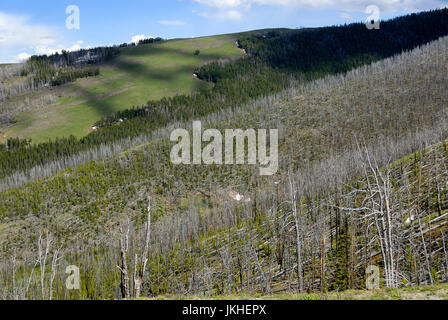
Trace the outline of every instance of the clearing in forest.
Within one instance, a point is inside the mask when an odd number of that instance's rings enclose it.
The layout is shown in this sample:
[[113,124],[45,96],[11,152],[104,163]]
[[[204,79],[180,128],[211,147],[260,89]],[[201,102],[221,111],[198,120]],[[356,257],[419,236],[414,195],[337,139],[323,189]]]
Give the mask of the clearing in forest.
[[[195,68],[209,62],[221,59],[237,59],[245,54],[235,45],[238,35],[221,35],[209,37],[185,39],[176,39],[158,43],[122,48],[120,55],[111,61],[100,66],[100,76],[91,78],[80,79],[75,82],[51,89],[58,98],[58,102],[52,105],[21,113],[15,117],[15,124],[0,133],[0,143],[10,137],[31,138],[33,143],[38,143],[59,137],[67,137],[71,135],[78,137],[84,136],[90,132],[94,123],[102,118],[118,111],[145,104],[150,100],[155,100],[179,94],[186,94],[200,90],[210,88],[212,84],[197,80],[193,75]],[[21,97],[24,99],[38,93],[32,93]],[[200,51],[200,55],[195,55],[196,50]]]

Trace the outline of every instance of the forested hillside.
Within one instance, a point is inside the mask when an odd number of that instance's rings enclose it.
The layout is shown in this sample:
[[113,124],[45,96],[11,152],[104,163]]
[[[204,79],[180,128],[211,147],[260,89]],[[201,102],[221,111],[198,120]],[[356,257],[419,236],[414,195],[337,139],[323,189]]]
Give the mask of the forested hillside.
[[[364,288],[367,265],[378,265],[384,274],[384,286],[391,288],[435,283],[448,280],[447,241],[448,151],[447,146],[448,116],[448,37],[439,38],[448,24],[437,24],[447,19],[447,9],[394,20],[388,24],[409,23],[430,17],[434,30],[422,32],[415,40],[406,39],[391,52],[369,49],[356,42],[359,48],[345,53],[347,65],[336,68],[343,61],[335,60],[333,69],[323,57],[306,69],[298,57],[293,72],[286,72],[291,66],[272,67],[273,60],[263,54],[259,58],[252,52],[248,58],[223,65],[205,66],[203,70],[216,70],[214,90],[188,96],[178,96],[118,115],[127,121],[115,123],[114,117],[104,120],[103,128],[81,140],[71,139],[33,147],[16,140],[0,157],[4,177],[39,164],[40,169],[5,179],[0,195],[1,293],[4,298],[124,298],[165,294],[202,295],[320,291]],[[192,119],[201,119],[205,128],[279,128],[279,172],[273,177],[259,177],[257,168],[250,166],[200,166],[172,165],[169,135],[174,128],[191,128]],[[68,264],[81,267],[82,287],[80,291],[66,291],[64,270]],[[268,37],[241,39],[239,43],[278,41],[289,34],[282,32]],[[357,25],[331,28],[342,34],[352,34]],[[403,31],[402,35],[389,34],[391,41],[416,35]],[[297,31],[296,37],[320,30]],[[351,63],[368,52],[371,57]],[[255,73],[244,74],[242,64]],[[356,67],[347,73],[330,75]]]
[[89,65],[101,63],[109,60],[118,54],[118,49],[114,47],[101,47],[99,48],[69,52],[64,51],[62,54],[56,54],[48,56],[33,56],[24,63],[4,68],[0,73],[0,80],[2,84],[0,87],[0,103],[17,96],[32,91],[51,86],[58,86],[68,82],[76,81],[76,79],[98,75],[99,71],[98,67],[86,67]]
[[431,41],[448,34],[448,9],[411,15],[384,22],[379,30],[367,30],[363,24],[304,30],[272,30],[241,35],[238,43],[250,56],[232,62],[224,61],[208,64],[197,70],[196,74],[201,79],[214,82],[214,88],[189,95],[181,95],[150,102],[146,105],[119,112],[98,122],[95,126],[101,128],[80,139],[71,137],[18,149],[0,152],[0,177],[5,177],[14,172],[26,171],[62,158],[68,157],[123,140],[147,134],[172,122],[193,119],[221,110],[234,108],[257,98],[280,92],[296,84],[320,78],[328,74],[340,73],[404,51]]
[[[50,106],[57,105],[61,98],[60,91],[54,89],[68,83],[72,84],[79,79],[85,79],[91,77],[97,77],[100,73],[100,69],[98,65],[109,61],[114,57],[118,55],[119,51],[117,47],[99,47],[93,49],[83,50],[72,52],[63,51],[61,54],[57,53],[49,56],[33,56],[25,62],[17,64],[9,65],[0,68],[0,142],[4,142],[4,134],[6,129],[17,123],[17,117],[29,111],[35,111]],[[12,142],[0,143],[0,151],[7,149]],[[18,138],[11,138],[12,141]]]

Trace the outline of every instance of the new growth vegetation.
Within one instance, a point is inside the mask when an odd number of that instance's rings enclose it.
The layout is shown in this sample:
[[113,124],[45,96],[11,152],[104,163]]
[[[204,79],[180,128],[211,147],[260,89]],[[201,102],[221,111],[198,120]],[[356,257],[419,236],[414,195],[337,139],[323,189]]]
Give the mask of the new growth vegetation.
[[[164,295],[201,296],[321,292],[365,289],[368,266],[377,266],[381,272],[380,286],[386,288],[432,285],[448,281],[448,81],[448,8],[399,18],[382,23],[380,30],[368,30],[362,24],[316,29],[262,31],[241,35],[237,44],[247,52],[247,57],[232,61],[210,63],[195,70],[198,78],[214,83],[213,89],[167,98],[109,116],[97,123],[98,129],[82,139],[70,138],[34,145],[28,140],[12,139],[0,148],[0,257],[0,297],[6,299],[126,299]],[[254,166],[174,165],[170,160],[170,133],[177,128],[191,129],[191,120],[201,120],[204,128],[279,129],[279,169],[277,175],[262,177]],[[67,290],[65,268],[70,265],[79,266],[81,274],[81,290]]]

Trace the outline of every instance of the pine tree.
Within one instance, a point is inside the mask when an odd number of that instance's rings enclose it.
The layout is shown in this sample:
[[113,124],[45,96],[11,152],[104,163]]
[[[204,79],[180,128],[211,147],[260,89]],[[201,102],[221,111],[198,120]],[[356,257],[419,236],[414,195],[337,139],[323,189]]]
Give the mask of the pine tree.
[[334,277],[333,281],[331,285],[331,289],[337,291],[344,291],[350,288],[349,268],[350,262],[350,255],[351,237],[348,217],[346,217],[344,225],[340,229],[336,244],[336,253],[335,258],[336,260]]

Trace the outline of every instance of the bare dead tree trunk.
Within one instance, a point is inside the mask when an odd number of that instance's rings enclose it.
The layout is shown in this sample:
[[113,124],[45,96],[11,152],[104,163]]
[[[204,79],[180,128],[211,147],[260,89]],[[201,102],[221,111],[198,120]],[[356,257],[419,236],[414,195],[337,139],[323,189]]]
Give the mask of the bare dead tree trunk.
[[46,296],[45,289],[45,275],[46,263],[49,253],[52,241],[51,237],[47,231],[46,242],[44,245],[44,239],[42,238],[42,234],[40,234],[38,241],[38,257],[37,261],[40,267],[40,277],[41,293],[42,299],[45,299],[47,295]]
[[265,284],[265,287],[263,291],[267,293],[268,295],[272,295],[272,292],[271,285],[268,278],[263,270],[258,257],[258,254],[254,248],[253,250],[254,260],[259,271],[262,277]]
[[134,264],[133,275],[132,279],[133,279],[132,297],[137,297],[137,291],[139,296],[140,292],[140,285],[139,280],[137,275],[138,265],[138,254],[136,253],[134,257]]
[[127,255],[129,247],[129,225],[125,234],[122,227],[120,227],[120,244],[121,262],[121,266],[118,266],[121,272],[121,288],[122,298],[126,299],[130,299],[129,276],[128,272],[127,259]]
[[219,252],[222,262],[227,278],[226,280],[227,294],[230,295],[232,294],[232,266],[231,259],[230,246],[229,244]]
[[17,290],[16,285],[16,254],[15,252],[12,258],[12,273],[13,271],[12,278],[12,299],[17,300],[18,300]]
[[418,218],[419,228],[422,240],[423,248],[424,249],[423,252],[425,259],[428,274],[429,276],[431,286],[432,285],[434,284],[434,281],[432,276],[430,263],[428,253],[425,239],[425,235],[424,235],[421,223],[420,215],[418,214],[417,213]]
[[386,287],[391,288],[396,288],[399,284],[398,277],[399,273],[398,268],[398,261],[396,260],[397,252],[396,242],[394,238],[398,232],[394,209],[392,201],[392,195],[393,189],[391,185],[389,168],[386,166],[384,174],[379,168],[375,159],[372,159],[366,146],[364,152],[360,152],[365,159],[363,162],[363,166],[367,187],[367,198],[369,204],[367,210],[369,211],[368,216],[373,217],[375,223],[377,234],[380,244],[384,264]]
[[[121,265],[118,267],[121,273],[121,291],[123,299],[139,298],[141,294],[142,286],[146,274],[151,232],[151,198],[148,196],[147,218],[145,232],[145,237],[141,259],[137,253],[134,254],[134,259],[133,272],[129,270],[128,265],[129,242],[130,222],[128,221],[126,233],[123,231],[123,227],[120,227],[120,249]],[[129,258],[129,259],[131,264],[132,258]],[[131,273],[132,280],[130,278],[130,271]],[[139,262],[141,262],[139,269]]]
[[292,181],[292,177],[289,178],[290,186],[291,200],[293,209],[293,213],[295,225],[296,237],[296,259],[297,269],[298,285],[298,289],[299,293],[303,292],[303,286],[302,265],[301,240],[301,236],[300,229],[301,227],[299,214],[297,206],[297,200],[295,187]]
[[60,250],[61,249],[57,249],[53,254],[53,256],[51,266],[51,274],[49,288],[49,300],[52,300],[53,296],[53,285],[56,274],[56,270],[58,265],[58,262],[62,257],[59,256]]
[[33,279],[35,268],[37,267],[38,263],[38,261],[36,260],[31,271],[30,275],[28,279],[27,284],[25,288],[24,295],[24,300],[28,295],[28,294],[32,279]]
[[444,253],[445,259],[445,278],[447,282],[448,280],[448,257],[446,244],[445,240],[446,234],[442,232],[441,234],[443,246]]
[[[148,196],[147,217],[145,234],[145,238],[144,249],[142,254],[141,263],[140,269],[138,273],[138,279],[135,278],[135,274],[134,276],[135,298],[140,298],[141,289],[144,279],[146,275],[146,267],[148,259],[147,257],[149,251],[151,231],[151,198],[152,197]],[[136,256],[136,262],[137,260],[137,254]],[[137,263],[136,266],[137,269]]]
[[321,245],[320,255],[321,254],[321,261],[320,275],[321,281],[320,286],[321,292],[326,292],[326,246],[325,235],[323,232],[322,236]]
[[439,182],[439,170],[438,166],[439,158],[438,160],[435,152],[434,154],[435,172],[435,180],[437,196],[437,208],[439,217],[442,216],[441,194],[441,190]]

